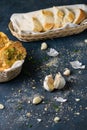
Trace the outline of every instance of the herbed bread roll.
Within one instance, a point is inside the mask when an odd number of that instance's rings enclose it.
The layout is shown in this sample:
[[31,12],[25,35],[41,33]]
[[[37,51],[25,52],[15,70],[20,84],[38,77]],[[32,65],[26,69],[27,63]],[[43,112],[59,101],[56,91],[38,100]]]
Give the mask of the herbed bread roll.
[[0,32],[0,51],[5,45],[7,41],[8,43],[9,39],[3,32]]
[[10,68],[15,62],[16,61],[25,59],[26,55],[26,50],[25,49],[19,41],[14,42],[14,41],[9,40],[5,46],[6,47],[3,47],[0,51],[0,71],[2,71],[2,70]]
[[[83,30],[87,28],[87,25],[85,24],[83,24],[83,28],[81,23],[87,18],[87,6],[83,4],[79,5],[74,5],[54,7],[47,9],[45,9],[37,11],[26,13],[13,14],[11,17],[9,25],[9,28],[13,35],[17,37],[19,39],[23,41],[29,41],[42,39],[49,38],[60,37],[75,34],[82,32]],[[73,29],[74,31],[75,32],[70,32],[70,29]],[[78,24],[78,32],[76,28]],[[65,35],[65,29],[67,33]],[[20,16],[20,21],[19,19]],[[67,27],[68,24],[68,29]],[[72,27],[71,25],[72,23]]]
[[9,40],[9,39],[6,34],[5,34],[2,32],[0,32],[0,71],[4,71],[2,70],[7,69],[11,67],[15,62],[16,61],[25,59],[26,55],[26,50],[23,46],[21,42],[17,41],[15,41]]
[[7,35],[2,32],[0,32],[0,82],[6,82],[14,78],[20,74],[22,67],[23,64],[27,53],[26,54],[26,50],[23,46],[21,42],[17,41],[13,41],[8,38]]

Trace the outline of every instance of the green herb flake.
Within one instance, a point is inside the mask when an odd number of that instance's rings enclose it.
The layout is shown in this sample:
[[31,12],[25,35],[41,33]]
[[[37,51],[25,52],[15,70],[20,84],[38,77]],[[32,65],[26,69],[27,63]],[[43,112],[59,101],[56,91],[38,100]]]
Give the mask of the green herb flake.
[[81,51],[78,49],[73,50],[74,53],[79,53]]
[[16,106],[16,110],[22,110],[23,108],[22,103],[20,103]]
[[58,105],[54,104],[53,103],[53,107],[56,112],[58,112],[60,109]]
[[29,128],[32,128],[34,126],[31,124],[30,123]]

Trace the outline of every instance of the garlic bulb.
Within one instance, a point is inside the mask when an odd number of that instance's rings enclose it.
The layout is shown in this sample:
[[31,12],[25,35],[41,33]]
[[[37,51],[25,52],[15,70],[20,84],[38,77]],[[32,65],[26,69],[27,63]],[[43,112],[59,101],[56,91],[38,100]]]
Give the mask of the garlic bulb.
[[45,78],[43,86],[45,90],[49,91],[53,91],[55,89],[61,89],[65,86],[66,82],[64,78],[59,71],[58,75],[57,73],[54,80],[52,76],[53,75],[47,75]]
[[54,89],[54,81],[52,75],[47,75],[45,78],[43,86],[45,90],[46,89],[48,91],[53,91]]
[[64,78],[61,74],[60,72],[57,74],[56,74],[54,82],[54,88],[57,89],[61,89],[65,86],[66,82]]

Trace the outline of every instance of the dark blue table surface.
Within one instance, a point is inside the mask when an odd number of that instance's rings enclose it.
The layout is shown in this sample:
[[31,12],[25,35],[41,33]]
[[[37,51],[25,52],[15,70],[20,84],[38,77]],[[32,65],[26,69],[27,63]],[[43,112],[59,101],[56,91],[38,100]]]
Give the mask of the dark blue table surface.
[[[84,39],[87,39],[87,32],[85,29],[85,31],[77,35],[70,36],[62,38],[58,38],[49,40],[45,40],[45,41],[48,45],[49,48],[54,48],[58,51],[60,55],[57,59],[53,58],[53,59],[47,55],[46,51],[41,51],[40,48],[42,41],[33,42],[27,43],[22,42],[27,51],[27,55],[22,71],[20,75],[14,79],[6,83],[0,83],[0,103],[4,105],[6,107],[2,110],[0,110],[0,130],[31,130],[29,129],[35,130],[37,129],[40,130],[85,130],[87,129],[87,45],[85,42],[84,44]],[[8,28],[8,24],[10,20],[10,16],[14,13],[34,11],[39,9],[46,8],[58,5],[76,4],[87,3],[87,1],[85,0],[80,0],[76,2],[74,1],[76,0],[69,1],[71,0],[1,0],[0,3],[0,31],[1,31],[7,34],[9,38],[13,40],[18,40],[14,37],[13,37]],[[52,73],[54,75],[58,72],[60,71],[62,73],[65,67],[71,68],[72,73],[70,77],[66,77],[67,83],[65,89],[59,91],[55,91],[51,93],[44,90],[42,86],[43,86],[43,81],[45,76]],[[78,69],[78,70],[73,69],[70,64],[71,63],[69,62],[74,60],[78,60],[82,62],[82,63],[86,65],[86,68],[83,70]],[[38,105],[33,105],[32,102],[32,98],[38,94],[44,96],[44,99],[42,103]],[[57,66],[45,67],[44,67],[46,63],[47,63],[52,60],[57,60]],[[63,103],[60,103],[55,100],[55,97],[59,97],[60,96],[67,99],[67,102]],[[57,116],[61,118],[59,119],[61,119],[59,123],[54,123],[53,119]],[[26,113],[31,113],[31,116],[29,117],[26,116]],[[77,97],[80,101],[76,102]],[[38,119],[41,119],[41,122],[38,122]],[[47,107],[47,111],[43,110]]]

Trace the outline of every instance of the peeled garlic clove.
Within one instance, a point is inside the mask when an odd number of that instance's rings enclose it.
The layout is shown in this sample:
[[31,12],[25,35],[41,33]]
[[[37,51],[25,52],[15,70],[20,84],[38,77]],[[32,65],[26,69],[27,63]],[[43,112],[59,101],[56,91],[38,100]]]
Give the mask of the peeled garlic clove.
[[0,110],[4,109],[4,105],[2,104],[0,104]]
[[41,103],[42,99],[40,96],[37,96],[33,98],[33,102],[31,103],[36,104],[37,104]]
[[69,76],[71,72],[70,71],[68,68],[65,68],[65,72],[64,70],[63,75],[68,76]]
[[55,123],[57,123],[61,120],[60,119],[59,117],[55,117],[54,120]]
[[47,48],[48,47],[46,42],[43,42],[41,45],[41,50],[46,50]]
[[45,78],[43,86],[45,90],[49,91],[53,91],[54,89],[54,81],[52,75],[47,75]]
[[61,74],[60,72],[57,74],[56,74],[54,82],[54,88],[57,89],[61,89],[65,86],[66,82],[64,78]]
[[61,81],[60,80],[59,76],[60,75],[56,74],[54,82],[54,88],[57,89],[58,89],[59,86]]

